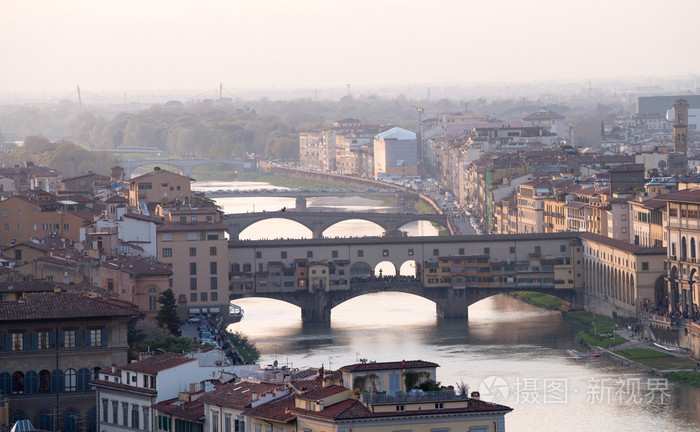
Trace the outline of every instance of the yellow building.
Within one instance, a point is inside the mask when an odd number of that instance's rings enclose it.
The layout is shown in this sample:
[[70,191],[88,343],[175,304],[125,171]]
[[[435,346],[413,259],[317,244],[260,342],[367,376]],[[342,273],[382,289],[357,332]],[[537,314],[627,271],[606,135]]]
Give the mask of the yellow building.
[[140,203],[159,203],[164,200],[171,201],[178,199],[182,200],[191,197],[191,183],[193,179],[156,167],[154,167],[153,172],[132,178],[126,182],[129,184],[129,206],[138,208]]
[[196,315],[203,313],[220,313],[223,307],[228,305],[228,241],[225,235],[227,226],[219,223],[187,219],[183,222],[170,222],[157,226],[158,261],[169,264],[173,270],[172,287],[177,299],[181,316]]

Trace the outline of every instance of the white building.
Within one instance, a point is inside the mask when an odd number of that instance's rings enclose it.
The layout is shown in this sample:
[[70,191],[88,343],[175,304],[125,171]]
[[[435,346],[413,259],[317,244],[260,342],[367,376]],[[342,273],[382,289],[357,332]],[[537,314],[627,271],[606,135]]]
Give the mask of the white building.
[[374,178],[413,176],[418,176],[417,145],[417,140],[416,133],[401,128],[395,127],[379,134],[374,137]]
[[218,379],[224,382],[232,380],[237,375],[257,366],[237,366],[225,365],[223,361],[216,361],[210,351],[199,353],[182,354],[174,353],[167,353],[124,365],[103,369],[99,373],[97,379],[90,383],[96,388],[98,414],[97,419],[99,432],[108,432],[141,430],[146,431],[156,431],[155,414],[152,409],[153,404],[176,397],[182,391],[187,391],[191,384],[199,383],[205,380]]

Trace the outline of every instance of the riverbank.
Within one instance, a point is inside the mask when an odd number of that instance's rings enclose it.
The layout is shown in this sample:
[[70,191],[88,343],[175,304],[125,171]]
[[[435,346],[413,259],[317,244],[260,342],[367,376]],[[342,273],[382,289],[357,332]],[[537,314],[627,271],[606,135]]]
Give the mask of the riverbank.
[[561,310],[562,305],[562,301],[555,297],[542,293],[526,291],[518,291],[508,294],[526,303],[549,310]]

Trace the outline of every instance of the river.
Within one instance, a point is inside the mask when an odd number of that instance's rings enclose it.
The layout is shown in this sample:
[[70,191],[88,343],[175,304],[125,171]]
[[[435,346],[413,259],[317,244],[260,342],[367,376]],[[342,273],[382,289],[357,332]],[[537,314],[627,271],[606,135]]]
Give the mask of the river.
[[[444,385],[454,385],[461,381],[468,384],[471,391],[478,390],[484,399],[496,401],[512,407],[514,411],[506,416],[507,431],[587,431],[602,429],[609,431],[700,431],[700,389],[675,384],[620,366],[609,360],[573,357],[566,350],[571,348],[582,350],[576,340],[577,329],[557,312],[544,311],[507,296],[499,295],[481,301],[469,307],[469,320],[444,320],[436,317],[434,303],[418,297],[399,293],[380,293],[358,297],[333,308],[331,326],[302,324],[299,309],[286,303],[265,299],[243,299],[235,301],[245,310],[245,318],[231,328],[246,333],[262,352],[261,365],[274,362],[296,368],[324,366],[331,369],[354,363],[363,358],[373,361],[388,361],[404,359],[420,359],[439,363],[438,380]],[[219,202],[227,213],[265,209],[274,210],[282,206],[294,206],[293,199],[262,197],[258,198],[223,198]],[[359,197],[325,197],[308,200],[308,206],[355,206],[360,210],[384,207],[381,202]],[[332,235],[376,235],[376,225],[355,220],[350,228],[340,228]],[[250,227],[244,238],[273,238],[271,231],[280,220]],[[310,237],[306,229],[292,222],[284,226],[279,237]],[[404,227],[411,235],[426,235],[434,227],[417,225]],[[207,187],[206,183],[198,182],[197,187]]]

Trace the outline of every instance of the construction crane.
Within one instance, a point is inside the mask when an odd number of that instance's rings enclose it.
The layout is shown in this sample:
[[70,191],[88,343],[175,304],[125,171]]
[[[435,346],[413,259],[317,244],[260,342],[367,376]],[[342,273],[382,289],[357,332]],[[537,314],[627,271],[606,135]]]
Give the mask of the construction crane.
[[411,107],[417,110],[418,114],[418,121],[417,144],[417,163],[419,167],[423,168],[423,160],[422,137],[422,116],[425,109],[421,106],[410,105]]

